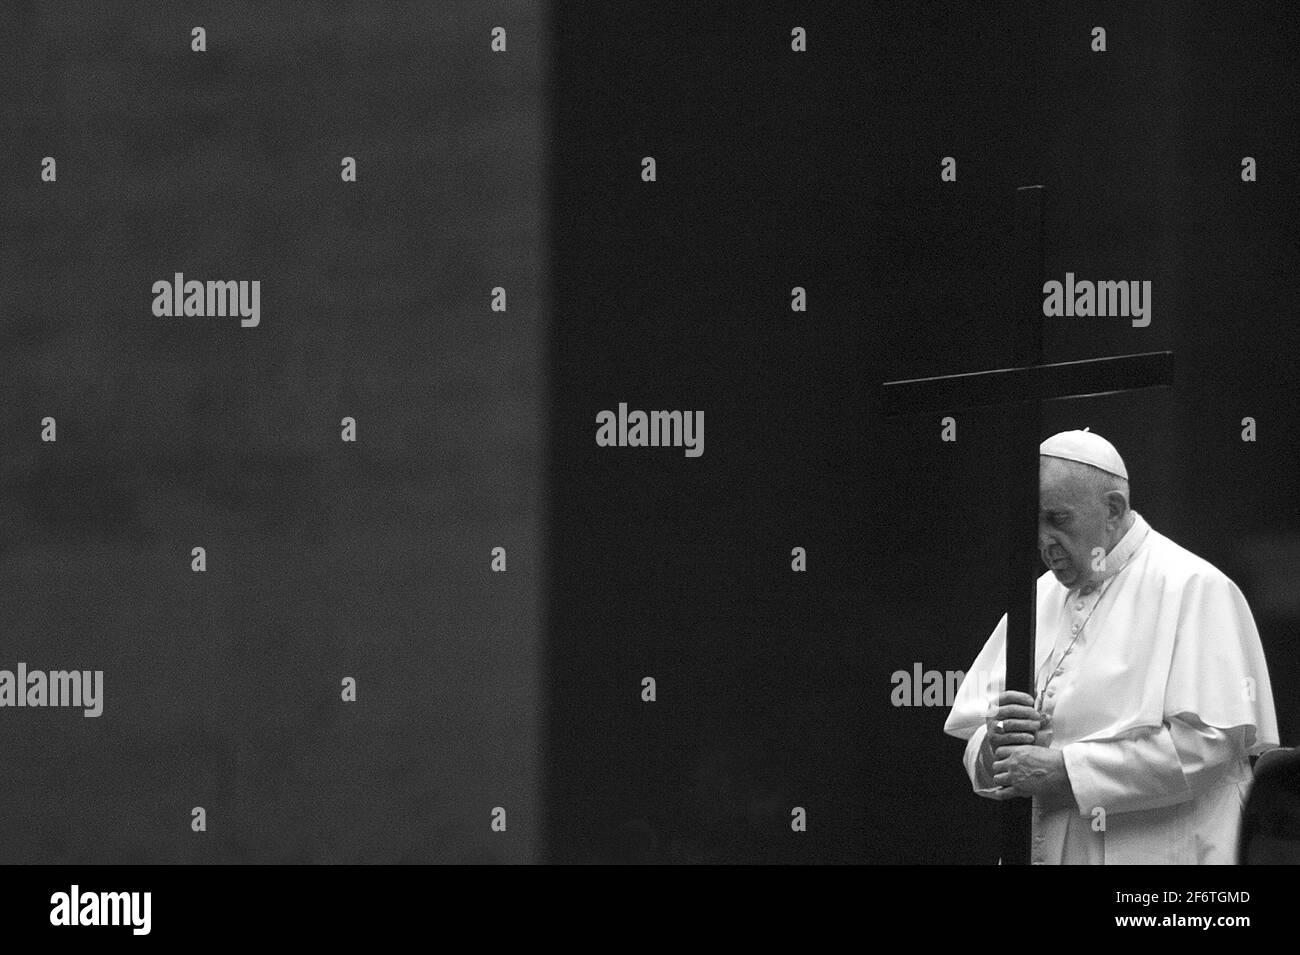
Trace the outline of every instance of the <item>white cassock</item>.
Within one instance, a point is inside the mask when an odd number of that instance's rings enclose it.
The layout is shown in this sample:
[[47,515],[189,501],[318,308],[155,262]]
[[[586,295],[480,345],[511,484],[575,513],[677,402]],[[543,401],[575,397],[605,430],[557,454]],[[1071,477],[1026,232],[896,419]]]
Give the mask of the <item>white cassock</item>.
[[[1099,586],[1068,589],[1049,572],[1038,579],[1036,634],[1036,697],[1049,724],[1038,741],[1062,751],[1076,803],[1050,805],[1034,797],[1032,861],[1037,864],[1232,864],[1235,860],[1241,813],[1252,777],[1248,757],[1279,746],[1272,692],[1258,632],[1244,596],[1225,574],[1154,530],[1134,511],[1134,524],[1106,557]],[[979,759],[988,710],[1005,686],[1005,614],[968,672],[944,727],[946,733],[968,740],[963,762],[977,794],[1005,799]]]

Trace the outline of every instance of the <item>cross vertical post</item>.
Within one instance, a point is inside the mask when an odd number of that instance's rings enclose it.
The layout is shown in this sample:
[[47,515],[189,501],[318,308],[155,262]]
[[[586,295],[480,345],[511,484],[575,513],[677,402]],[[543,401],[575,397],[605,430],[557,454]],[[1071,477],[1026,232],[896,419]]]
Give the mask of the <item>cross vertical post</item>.
[[[1038,443],[1041,432],[1041,404],[1036,396],[1017,401],[1009,410],[1010,426],[1006,431],[1009,460],[1007,515],[1012,541],[1007,574],[1006,689],[1033,694],[1037,576],[1039,489]],[[1018,368],[1041,365],[1043,330],[1040,291],[1044,277],[1043,187],[1029,186],[1016,189],[1013,213],[1018,279],[1012,300],[1016,303],[1012,364]],[[1001,859],[1004,864],[1030,864],[1032,804],[1028,799],[1005,800],[1001,808]]]

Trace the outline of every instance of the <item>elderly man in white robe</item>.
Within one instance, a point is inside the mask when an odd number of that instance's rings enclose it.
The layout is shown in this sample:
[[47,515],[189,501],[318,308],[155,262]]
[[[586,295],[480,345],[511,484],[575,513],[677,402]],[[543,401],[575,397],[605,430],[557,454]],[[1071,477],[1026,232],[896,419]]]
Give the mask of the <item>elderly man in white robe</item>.
[[1243,594],[1223,573],[1153,529],[1129,504],[1128,472],[1113,445],[1087,430],[1058,433],[1040,445],[1039,551],[1048,571],[1038,580],[1034,695],[1005,691],[1005,614],[970,668],[945,725],[946,733],[968,740],[963,761],[976,793],[994,799],[1033,798],[1031,861],[1037,864],[1233,864],[1242,811],[1251,780],[1250,757],[1279,745],[1272,693],[1258,632]]

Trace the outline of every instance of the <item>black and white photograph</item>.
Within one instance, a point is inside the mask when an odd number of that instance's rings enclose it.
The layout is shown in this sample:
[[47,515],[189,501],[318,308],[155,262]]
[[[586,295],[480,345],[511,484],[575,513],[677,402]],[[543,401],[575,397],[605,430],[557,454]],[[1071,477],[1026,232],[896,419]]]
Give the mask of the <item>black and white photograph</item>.
[[1300,244],[1298,14],[1286,3],[644,2],[569,0],[12,0],[0,29],[0,878],[23,887],[0,904],[6,923],[52,940],[214,939],[197,888],[276,887],[340,907],[415,888],[408,866],[865,866],[880,912],[961,897],[1015,910],[1025,894],[1075,900],[1080,927],[1148,937],[1165,927],[1242,940],[1283,925],[1285,876],[1268,867],[1300,863]]

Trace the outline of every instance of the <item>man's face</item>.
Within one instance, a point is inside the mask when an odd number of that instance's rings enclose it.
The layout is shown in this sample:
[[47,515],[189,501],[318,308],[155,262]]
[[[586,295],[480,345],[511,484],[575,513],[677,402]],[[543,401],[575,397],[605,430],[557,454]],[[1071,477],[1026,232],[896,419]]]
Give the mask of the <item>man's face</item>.
[[1096,580],[1096,574],[1092,567],[1095,547],[1103,554],[1110,548],[1109,505],[1069,462],[1058,458],[1040,457],[1040,506],[1038,541],[1041,557],[1060,583],[1069,588],[1085,585]]

